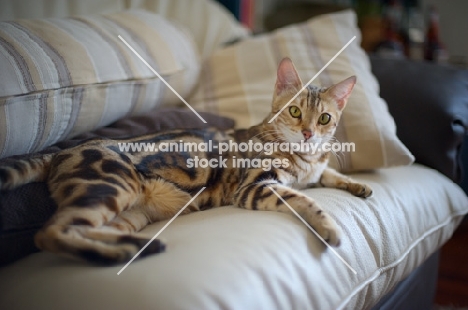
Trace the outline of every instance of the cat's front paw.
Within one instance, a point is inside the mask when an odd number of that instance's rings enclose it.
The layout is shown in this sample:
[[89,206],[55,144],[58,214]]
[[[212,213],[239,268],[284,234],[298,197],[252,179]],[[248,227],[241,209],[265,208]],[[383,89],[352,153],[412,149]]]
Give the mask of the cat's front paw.
[[325,242],[332,246],[339,246],[341,241],[341,232],[339,228],[333,219],[327,214],[320,210],[315,212],[315,214],[309,215],[309,223],[319,235],[323,238]]
[[366,184],[362,183],[349,183],[347,186],[347,191],[354,195],[355,196],[365,198],[367,198],[371,196],[373,192],[371,187]]
[[337,247],[340,245],[341,241],[341,233],[338,227],[330,227],[324,226],[320,228],[317,231],[319,234],[329,245]]

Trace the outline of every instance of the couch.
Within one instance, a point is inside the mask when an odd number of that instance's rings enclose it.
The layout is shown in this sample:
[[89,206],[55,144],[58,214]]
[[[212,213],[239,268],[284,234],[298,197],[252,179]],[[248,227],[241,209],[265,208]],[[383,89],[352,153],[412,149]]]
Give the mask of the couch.
[[[462,176],[461,149],[468,123],[468,73],[458,69],[408,61],[366,56],[357,45],[351,45],[347,58],[337,58],[317,81],[324,84],[355,71],[361,82],[338,133],[341,141],[352,138],[360,148],[356,154],[345,154],[331,165],[371,185],[374,191],[372,198],[362,200],[340,190],[317,188],[304,190],[328,211],[344,232],[342,245],[335,250],[357,273],[352,272],[333,252],[328,249],[293,215],[248,211],[229,206],[178,217],[160,236],[169,244],[165,253],[136,260],[118,275],[123,266],[102,267],[38,251],[31,242],[33,234],[55,209],[44,184],[36,183],[0,193],[0,212],[1,228],[0,309],[92,308],[121,309],[430,309],[435,291],[439,248],[447,241],[468,211],[468,198],[457,184]],[[117,26],[162,74],[212,125],[222,128],[247,125],[258,120],[268,107],[268,93],[272,88],[269,70],[284,53],[291,55],[300,73],[309,76],[323,60],[331,58],[337,46],[326,39],[334,36],[346,41],[356,28],[353,12],[339,13],[254,38],[220,6],[208,0],[179,1],[111,1],[77,6],[56,3],[55,10],[37,10],[33,12],[54,12],[60,15],[110,12],[103,20],[96,17],[0,23],[0,43],[5,60],[7,47],[36,51],[39,37],[53,47],[72,71],[69,81],[54,74],[33,75],[27,84],[16,75],[18,63],[3,62],[5,69],[1,70],[0,127],[9,129],[0,134],[1,163],[36,152],[55,152],[94,137],[124,137],[177,127],[204,127],[144,66],[113,39],[109,38]],[[106,39],[105,56],[85,43],[86,55],[73,42],[80,34],[85,42],[96,42],[86,31],[93,27],[100,29],[96,40]],[[2,19],[25,16],[14,1],[6,2]],[[130,69],[116,70],[104,63],[116,54],[126,59]],[[167,223],[150,224],[143,232],[151,237]],[[31,53],[28,65],[42,66],[35,53]],[[114,13],[130,7],[148,10]],[[296,35],[298,30],[307,38],[305,45]],[[32,1],[34,6],[47,7],[50,3]],[[133,27],[147,30],[138,34]],[[52,42],[60,34],[60,42]],[[48,33],[40,32],[47,25]]]

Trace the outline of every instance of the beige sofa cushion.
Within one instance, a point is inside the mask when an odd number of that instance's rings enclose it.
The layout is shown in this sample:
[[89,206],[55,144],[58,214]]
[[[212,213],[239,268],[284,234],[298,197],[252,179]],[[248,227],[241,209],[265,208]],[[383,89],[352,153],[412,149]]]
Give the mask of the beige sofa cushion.
[[304,83],[309,80],[354,36],[359,37],[345,49],[313,83],[329,86],[355,74],[358,81],[344,111],[336,136],[340,142],[355,142],[355,152],[341,153],[339,161],[335,159],[331,164],[336,168],[346,171],[364,170],[411,164],[414,159],[408,150],[397,138],[395,123],[388,111],[386,103],[379,95],[379,86],[371,72],[368,57],[360,47],[360,34],[356,24],[356,16],[351,10],[338,13],[316,17],[304,23],[291,26],[271,33],[250,38],[214,53],[203,65],[201,78],[196,90],[189,101],[196,109],[218,113],[235,119],[239,128],[246,127],[260,123],[270,110],[277,65],[282,58],[287,56],[292,59]]
[[127,47],[118,39],[119,34],[143,56],[172,86],[182,96],[188,95],[196,82],[199,71],[199,56],[189,33],[158,15],[139,10],[99,16],[87,16],[64,19],[20,20],[0,23],[0,67],[2,72],[0,76],[0,157],[38,151],[54,143],[95,128],[107,125],[127,115],[141,114],[162,103],[169,104],[181,101]]
[[[167,252],[133,261],[121,274],[117,275],[124,265],[105,267],[76,262],[50,253],[37,253],[0,269],[0,309],[202,309],[206,310],[217,309],[369,309],[445,243],[468,211],[468,198],[458,186],[434,170],[418,165],[386,169],[373,173],[354,175],[356,179],[367,182],[373,187],[374,196],[366,200],[355,197],[344,191],[324,188],[310,189],[304,192],[331,214],[343,231],[342,245],[335,250],[358,274],[353,274],[333,252],[326,248],[296,216],[274,212],[246,210],[232,207],[225,207],[179,216],[158,236],[167,242]],[[151,238],[168,222],[164,221],[150,225],[143,231]]]

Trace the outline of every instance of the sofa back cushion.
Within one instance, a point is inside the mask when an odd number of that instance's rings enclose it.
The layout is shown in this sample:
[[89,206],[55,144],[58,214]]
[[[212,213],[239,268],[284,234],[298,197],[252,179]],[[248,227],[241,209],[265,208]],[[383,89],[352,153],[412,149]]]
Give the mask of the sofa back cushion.
[[180,101],[155,75],[117,36],[121,35],[182,97],[188,95],[195,83],[199,72],[199,55],[188,32],[159,16],[142,10],[117,13],[109,15],[76,17],[64,19],[23,20],[0,22],[0,138],[0,158],[13,155],[38,151],[54,143],[111,123],[125,116],[143,113],[163,103],[168,104]]
[[200,55],[205,58],[225,43],[244,38],[249,35],[249,30],[241,25],[229,11],[219,1],[211,0],[101,0],[97,1],[91,0],[62,0],[58,1],[42,0],[1,0],[0,21],[23,18],[32,19],[55,17],[64,17],[74,15],[80,15],[110,13],[121,11],[127,9],[144,9],[158,14],[187,28],[193,36]]
[[161,15],[172,21],[173,20],[187,28],[191,33],[197,46],[202,59],[208,58],[213,52],[229,42],[235,41],[249,36],[249,30],[241,25],[229,11],[222,5],[216,1],[212,0],[129,0],[128,2],[131,8],[141,8]]

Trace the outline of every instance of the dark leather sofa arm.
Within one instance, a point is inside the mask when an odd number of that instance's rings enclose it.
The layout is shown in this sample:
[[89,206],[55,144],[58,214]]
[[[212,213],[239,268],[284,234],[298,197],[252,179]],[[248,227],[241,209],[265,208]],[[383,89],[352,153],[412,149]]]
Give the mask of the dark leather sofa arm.
[[372,71],[380,83],[380,95],[387,101],[390,112],[394,118],[397,126],[397,135],[413,154],[418,162],[439,171],[456,182],[460,181],[462,176],[461,147],[468,128],[468,70],[461,70],[456,68],[400,59],[386,59],[375,56],[371,56]]

